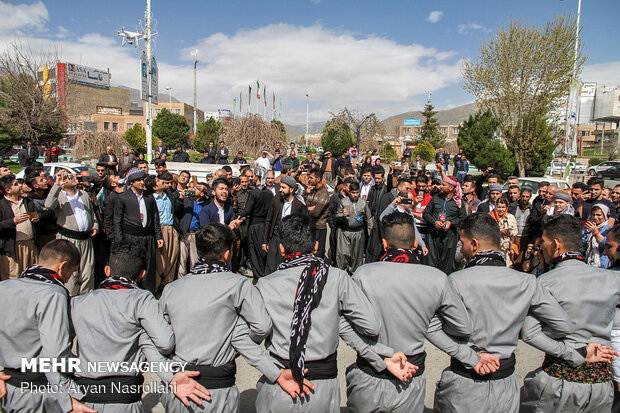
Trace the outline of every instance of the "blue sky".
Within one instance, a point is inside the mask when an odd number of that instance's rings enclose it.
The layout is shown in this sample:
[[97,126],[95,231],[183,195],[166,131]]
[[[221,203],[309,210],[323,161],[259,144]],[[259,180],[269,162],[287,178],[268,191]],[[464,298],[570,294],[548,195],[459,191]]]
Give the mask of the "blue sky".
[[[174,97],[192,103],[193,86],[191,49],[199,49],[198,106],[202,109],[232,108],[232,99],[243,92],[244,109],[247,109],[247,86],[259,80],[267,86],[269,113],[273,91],[283,103],[285,123],[299,124],[305,122],[305,93],[310,95],[310,121],[326,120],[330,112],[346,106],[368,113],[375,111],[381,118],[422,107],[429,90],[433,92],[433,102],[440,110],[473,101],[460,87],[460,60],[475,57],[480,43],[511,17],[538,24],[552,19],[558,13],[577,10],[577,0],[527,0],[393,1],[385,2],[356,0],[232,1],[228,2],[152,0],[153,15],[157,22],[156,54],[160,70],[160,92],[170,85]],[[115,33],[122,26],[133,31],[144,12],[145,1],[49,1],[0,2],[0,23],[0,47],[18,36],[36,49],[56,48],[62,60],[111,70],[113,84],[138,87],[138,52],[129,46],[122,47]],[[617,24],[617,0],[586,1],[582,5],[582,38],[588,58],[583,80],[609,85],[620,85],[620,30]]]

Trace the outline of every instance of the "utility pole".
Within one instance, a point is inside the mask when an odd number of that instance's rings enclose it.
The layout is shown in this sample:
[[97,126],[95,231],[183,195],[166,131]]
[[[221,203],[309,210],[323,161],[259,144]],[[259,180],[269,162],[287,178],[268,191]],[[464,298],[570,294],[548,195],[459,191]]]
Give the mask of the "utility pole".
[[171,97],[171,87],[166,87],[166,90],[169,91],[169,108],[170,112],[172,112]]
[[305,137],[306,142],[305,143],[307,148],[308,144],[308,140],[309,126],[309,94],[306,94],[307,106],[306,128]]
[[150,164],[152,160],[152,61],[151,28],[151,0],[146,0],[145,25],[145,44],[147,64],[147,77],[148,87],[147,106],[146,129],[147,161]]
[[[565,177],[570,166],[570,162],[571,156],[568,152],[568,140],[573,138],[569,134],[569,119],[570,105],[571,101],[570,97],[572,93],[571,87],[569,87],[569,96],[567,103],[565,122],[564,151],[564,155],[567,160],[565,168],[562,168],[562,177]],[[581,8],[581,0],[578,0],[577,25],[576,23],[575,41],[574,62],[573,74],[572,78],[577,80],[577,64],[579,45],[580,16]],[[580,103],[580,96],[576,96],[577,102],[577,110],[574,131],[570,130],[570,132],[574,133],[575,143],[577,139],[578,127],[578,115]],[[573,84],[571,79],[571,86]]]
[[196,49],[191,53],[193,54],[195,58],[194,67],[194,98],[193,119],[193,131],[195,137],[197,125],[197,103],[196,82],[196,77],[198,58],[198,50]]

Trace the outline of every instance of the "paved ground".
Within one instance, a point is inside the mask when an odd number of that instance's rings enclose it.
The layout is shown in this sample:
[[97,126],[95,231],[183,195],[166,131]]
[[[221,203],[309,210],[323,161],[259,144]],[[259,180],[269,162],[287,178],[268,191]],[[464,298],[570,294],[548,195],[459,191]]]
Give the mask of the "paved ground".
[[[256,398],[256,389],[255,385],[260,376],[259,372],[248,364],[240,356],[237,360],[237,385],[241,394],[240,399],[240,413],[255,413],[254,403]],[[426,408],[425,412],[431,412],[433,407],[433,400],[436,382],[440,379],[441,371],[450,363],[447,355],[427,342],[427,352],[425,376],[427,382],[425,404]],[[521,380],[529,372],[540,366],[542,362],[543,354],[537,350],[520,341],[516,353],[517,362],[516,371]],[[356,356],[353,350],[341,341],[338,350],[339,377],[341,392],[341,413],[347,412],[346,405],[346,385],[344,377],[346,367],[353,363]],[[144,396],[145,412],[164,413],[163,407],[159,402],[159,395],[151,393]],[[147,374],[145,382],[149,384],[159,381],[155,375]]]

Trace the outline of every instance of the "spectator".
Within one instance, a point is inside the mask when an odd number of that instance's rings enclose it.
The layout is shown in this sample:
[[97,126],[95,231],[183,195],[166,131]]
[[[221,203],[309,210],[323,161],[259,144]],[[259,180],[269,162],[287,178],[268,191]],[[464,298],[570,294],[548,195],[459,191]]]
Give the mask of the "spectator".
[[181,144],[177,144],[176,149],[173,155],[172,162],[180,162],[185,163],[190,162],[189,154],[187,152],[183,151],[183,148]]
[[224,165],[228,164],[228,160],[229,152],[228,148],[226,147],[224,141],[220,141],[219,145],[218,156],[218,163]]
[[588,220],[583,225],[583,245],[585,252],[585,258],[587,263],[596,267],[609,268],[611,264],[608,257],[603,254],[605,247],[606,234],[613,228],[608,224],[609,208],[606,204],[596,203],[591,207],[591,214]]
[[244,157],[243,151],[239,151],[236,156],[232,162],[234,164],[247,164],[247,162],[245,158]]
[[506,266],[511,267],[517,252],[512,246],[517,246],[512,242],[512,238],[517,235],[518,231],[517,224],[515,217],[508,212],[508,201],[506,198],[500,197],[495,204],[495,208],[491,211],[491,215],[498,224],[500,229],[501,238],[500,243],[500,250],[506,254]]
[[294,172],[298,169],[300,165],[300,161],[299,160],[296,156],[296,154],[295,150],[291,150],[289,156],[282,161],[282,167],[290,170]]
[[18,152],[18,161],[20,165],[24,168],[32,165],[36,161],[39,156],[39,152],[36,146],[34,146],[31,140],[26,140],[26,146]]
[[120,176],[124,176],[133,166],[135,160],[137,159],[135,155],[131,154],[127,146],[122,146],[122,153],[118,160],[118,172]]

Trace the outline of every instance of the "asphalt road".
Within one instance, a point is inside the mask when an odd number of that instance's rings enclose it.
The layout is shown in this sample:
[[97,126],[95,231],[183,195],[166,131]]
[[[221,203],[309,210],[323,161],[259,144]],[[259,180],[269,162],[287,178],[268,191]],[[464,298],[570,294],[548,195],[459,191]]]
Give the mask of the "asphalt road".
[[[255,385],[261,374],[255,369],[247,364],[240,356],[237,360],[237,378],[236,383],[240,392],[240,413],[255,413],[255,401],[257,393]],[[427,353],[425,374],[426,382],[425,412],[432,412],[435,387],[443,369],[449,365],[449,357],[431,344],[427,342]],[[529,372],[539,367],[542,363],[543,353],[520,341],[516,353],[516,372],[521,380]],[[346,389],[345,374],[346,368],[355,361],[356,353],[341,340],[338,350],[338,376],[341,392],[341,413],[347,412],[346,403]],[[145,412],[164,413],[164,408],[159,402],[159,396],[155,392],[144,395]],[[159,382],[158,376],[148,373],[145,377],[145,384]]]

